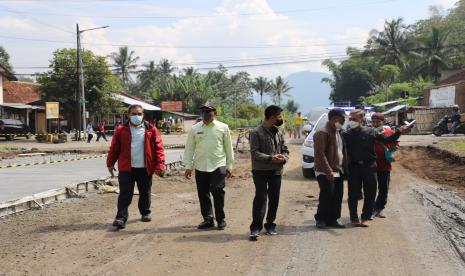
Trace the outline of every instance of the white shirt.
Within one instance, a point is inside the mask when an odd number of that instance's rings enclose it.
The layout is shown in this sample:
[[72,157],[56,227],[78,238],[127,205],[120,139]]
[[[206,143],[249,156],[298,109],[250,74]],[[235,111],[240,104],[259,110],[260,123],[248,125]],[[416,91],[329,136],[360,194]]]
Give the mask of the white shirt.
[[131,167],[136,168],[146,168],[145,161],[145,127],[143,123],[139,126],[135,127],[131,124],[130,123],[131,139]]

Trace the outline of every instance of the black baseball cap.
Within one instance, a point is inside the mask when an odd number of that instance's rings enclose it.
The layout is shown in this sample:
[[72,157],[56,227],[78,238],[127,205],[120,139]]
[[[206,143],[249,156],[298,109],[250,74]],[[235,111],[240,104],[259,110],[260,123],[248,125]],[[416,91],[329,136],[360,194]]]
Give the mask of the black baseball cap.
[[328,118],[330,119],[337,116],[345,117],[345,113],[343,109],[339,108],[334,108],[330,110],[328,114]]
[[198,109],[208,109],[214,111],[216,111],[216,109],[214,105],[208,102],[206,103],[199,107],[201,108]]

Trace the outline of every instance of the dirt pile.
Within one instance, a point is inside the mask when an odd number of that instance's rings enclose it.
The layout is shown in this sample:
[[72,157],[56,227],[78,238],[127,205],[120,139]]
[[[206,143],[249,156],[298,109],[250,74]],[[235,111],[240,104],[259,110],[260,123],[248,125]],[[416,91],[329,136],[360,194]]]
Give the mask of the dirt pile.
[[438,149],[433,147],[405,147],[400,150],[398,155],[399,159],[398,163],[404,167],[414,172],[422,178],[431,180],[441,185],[445,185],[455,190],[465,194],[465,158],[457,156],[447,151]]

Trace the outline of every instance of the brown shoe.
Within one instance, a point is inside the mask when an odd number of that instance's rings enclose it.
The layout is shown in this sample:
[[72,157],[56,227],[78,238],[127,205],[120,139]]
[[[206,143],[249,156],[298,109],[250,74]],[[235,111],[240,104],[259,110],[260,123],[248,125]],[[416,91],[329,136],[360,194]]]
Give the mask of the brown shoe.
[[369,220],[362,220],[360,224],[359,223],[359,227],[366,227],[364,228],[369,227]]

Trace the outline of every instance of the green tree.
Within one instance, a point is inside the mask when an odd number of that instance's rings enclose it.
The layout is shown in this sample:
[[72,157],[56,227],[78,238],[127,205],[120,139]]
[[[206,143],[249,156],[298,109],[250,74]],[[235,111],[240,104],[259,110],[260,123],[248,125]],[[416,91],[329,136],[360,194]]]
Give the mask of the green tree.
[[267,78],[261,76],[256,78],[255,79],[252,83],[252,87],[256,93],[260,95],[260,106],[263,106],[263,95],[268,93],[273,90],[271,89],[273,88],[270,82]]
[[128,47],[124,46],[119,48],[118,52],[113,52],[110,56],[113,62],[112,66],[116,68],[114,70],[120,79],[124,87],[127,87],[131,80],[131,75],[137,67],[137,62],[140,57],[136,56],[134,51],[129,51]]
[[279,107],[281,104],[281,100],[282,96],[285,96],[292,88],[288,83],[287,81],[283,81],[285,80],[280,76],[278,76],[274,81],[272,84],[272,92],[271,92],[275,100]]
[[289,111],[290,114],[296,114],[296,112],[297,112],[299,108],[299,104],[292,99],[289,99],[286,104],[285,107],[285,109]]
[[375,55],[379,56],[380,65],[392,64],[397,66],[403,70],[407,70],[407,65],[406,58],[414,54],[413,50],[416,42],[409,35],[407,31],[407,26],[404,25],[402,17],[389,21],[385,21],[384,30],[373,35],[368,42],[367,49],[365,52],[366,55]]
[[[38,82],[40,85],[39,91],[44,101],[59,101],[63,114],[71,117],[76,110],[77,98],[76,58],[77,54],[76,49],[60,49],[53,52],[53,57],[49,66],[51,70],[38,76]],[[112,73],[108,65],[105,57],[95,55],[90,51],[83,51],[82,56],[84,67],[84,71],[85,93],[87,102],[86,107],[90,114],[105,114],[116,110],[120,105],[113,97],[113,92],[119,91],[121,87],[118,80]]]
[[450,32],[433,26],[428,34],[424,35],[419,38],[423,47],[420,49],[421,59],[422,61],[418,67],[417,72],[428,78],[432,79],[435,82],[439,81],[441,76],[441,70],[449,68],[449,61],[452,57],[454,53],[453,48],[447,45],[447,40]]
[[10,73],[13,73],[13,68],[11,64],[10,63],[10,56],[6,50],[3,46],[0,46],[0,65],[7,69]]

